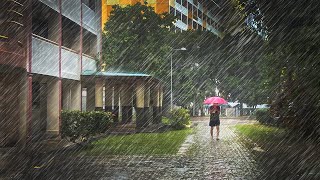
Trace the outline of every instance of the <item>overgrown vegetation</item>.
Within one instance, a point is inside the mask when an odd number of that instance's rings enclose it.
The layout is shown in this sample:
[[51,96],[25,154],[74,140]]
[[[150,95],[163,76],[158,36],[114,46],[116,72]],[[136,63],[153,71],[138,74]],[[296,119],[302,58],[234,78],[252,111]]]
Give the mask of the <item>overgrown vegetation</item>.
[[192,133],[192,129],[183,129],[185,130],[169,131],[162,133],[143,133],[128,135],[121,135],[109,136],[105,138],[92,143],[85,149],[81,153],[88,155],[102,156],[105,155],[163,155],[176,154],[187,136]]
[[78,111],[62,111],[61,115],[62,127],[62,137],[67,139],[73,142],[77,141],[75,140],[85,141],[91,136],[93,136],[97,134],[105,132],[111,125],[112,123],[112,117],[111,113],[107,112],[93,111],[86,112]]

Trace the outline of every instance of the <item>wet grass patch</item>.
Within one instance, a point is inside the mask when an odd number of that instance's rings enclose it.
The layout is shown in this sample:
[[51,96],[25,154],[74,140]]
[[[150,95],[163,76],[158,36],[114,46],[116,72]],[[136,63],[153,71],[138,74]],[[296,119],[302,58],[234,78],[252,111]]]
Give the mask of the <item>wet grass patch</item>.
[[192,133],[192,129],[188,128],[188,129],[169,131],[161,133],[142,133],[127,135],[112,135],[94,142],[88,145],[85,149],[81,151],[81,154],[88,155],[98,156],[109,155],[172,155],[177,153],[181,145],[185,140],[188,135]]
[[259,124],[239,124],[235,126],[236,131],[240,133],[242,135],[246,137],[255,142],[266,143],[270,141],[280,141],[284,138],[285,134],[286,136],[285,129],[276,127],[263,125]]

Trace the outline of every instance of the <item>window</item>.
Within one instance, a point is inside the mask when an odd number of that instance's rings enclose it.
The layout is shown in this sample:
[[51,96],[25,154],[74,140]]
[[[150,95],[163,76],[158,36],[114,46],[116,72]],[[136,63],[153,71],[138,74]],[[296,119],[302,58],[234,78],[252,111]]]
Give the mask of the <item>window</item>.
[[189,28],[192,28],[192,19],[188,18],[188,24]]
[[192,29],[196,30],[198,25],[194,20],[193,23]]
[[182,4],[181,0],[177,0],[175,1],[179,4]]
[[170,8],[170,14],[174,15],[175,13],[175,7],[174,9],[171,5]]
[[186,0],[182,0],[182,4],[186,9],[188,5],[188,1]]
[[188,12],[191,13],[192,13],[192,5],[189,1],[188,3]]
[[198,5],[198,0],[193,0],[194,5],[197,7]]
[[33,16],[32,23],[32,32],[37,35],[42,37],[48,39],[49,30],[48,25],[48,20],[39,18],[40,17]]
[[203,16],[202,17],[202,13],[198,8],[198,16],[201,20]]
[[187,24],[187,19],[188,19],[186,15],[182,14],[182,22],[186,24]]
[[197,15],[197,8],[195,7],[193,7],[193,17],[195,20],[198,16]]
[[96,7],[95,0],[83,0],[83,3],[87,6],[92,10],[95,11],[95,5]]
[[181,12],[177,10],[176,11],[176,16],[178,20],[181,20]]

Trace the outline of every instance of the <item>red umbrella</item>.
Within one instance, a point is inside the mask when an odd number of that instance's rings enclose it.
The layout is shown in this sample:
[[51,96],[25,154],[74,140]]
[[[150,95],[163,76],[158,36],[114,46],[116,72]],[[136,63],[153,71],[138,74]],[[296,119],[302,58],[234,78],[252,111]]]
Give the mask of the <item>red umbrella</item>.
[[208,105],[216,104],[220,105],[229,103],[224,99],[220,97],[214,96],[216,97],[210,97],[204,100],[204,104],[210,104]]

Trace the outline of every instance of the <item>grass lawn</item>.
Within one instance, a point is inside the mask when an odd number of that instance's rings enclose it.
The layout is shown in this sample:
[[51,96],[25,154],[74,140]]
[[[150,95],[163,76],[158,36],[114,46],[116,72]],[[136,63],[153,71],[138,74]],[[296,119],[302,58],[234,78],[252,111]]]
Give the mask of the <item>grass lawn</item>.
[[177,153],[181,145],[184,141],[188,135],[192,133],[192,129],[186,129],[182,130],[170,131],[162,133],[141,133],[129,135],[113,135],[103,139],[93,142],[86,148],[81,152],[81,154],[98,156],[103,155],[171,155]]
[[283,139],[284,135],[285,135],[285,131],[284,129],[275,127],[258,124],[240,124],[235,126],[236,130],[242,135],[252,140],[252,141],[265,143],[269,141],[274,141]]

